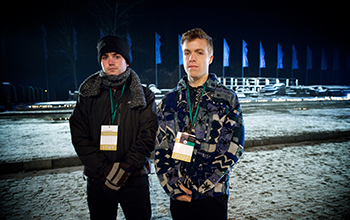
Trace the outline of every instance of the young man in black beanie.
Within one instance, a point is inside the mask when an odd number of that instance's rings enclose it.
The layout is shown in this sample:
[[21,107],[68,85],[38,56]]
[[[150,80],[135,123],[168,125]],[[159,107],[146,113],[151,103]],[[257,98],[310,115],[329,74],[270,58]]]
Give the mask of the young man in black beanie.
[[113,36],[106,36],[99,40],[97,45],[98,55],[98,60],[101,65],[102,69],[89,77],[82,83],[79,89],[80,94],[75,108],[70,120],[72,142],[78,155],[84,166],[84,172],[87,177],[87,198],[91,219],[116,219],[118,204],[122,207],[126,219],[151,219],[151,213],[148,176],[150,172],[149,156],[154,149],[155,135],[158,126],[154,94],[147,88],[142,86],[139,77],[130,67],[129,48],[127,43],[119,37]]

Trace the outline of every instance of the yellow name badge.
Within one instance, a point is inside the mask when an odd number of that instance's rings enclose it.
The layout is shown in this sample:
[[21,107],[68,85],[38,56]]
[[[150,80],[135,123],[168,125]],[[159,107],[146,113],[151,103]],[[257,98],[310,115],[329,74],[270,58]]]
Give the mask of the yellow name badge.
[[190,162],[191,160],[192,155],[195,143],[195,136],[187,133],[182,132],[178,132],[175,141],[175,143],[172,155],[172,158],[175,159],[187,162]]
[[100,150],[103,151],[116,151],[117,149],[117,144],[118,130],[118,126],[116,125],[102,125],[101,128],[100,146]]

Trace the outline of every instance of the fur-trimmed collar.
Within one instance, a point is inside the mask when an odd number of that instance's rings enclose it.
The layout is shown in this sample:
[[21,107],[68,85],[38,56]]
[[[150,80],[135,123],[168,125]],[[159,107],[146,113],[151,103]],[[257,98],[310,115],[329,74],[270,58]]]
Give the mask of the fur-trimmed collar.
[[[129,107],[132,108],[140,108],[142,109],[146,107],[146,100],[142,85],[138,76],[135,71],[128,67],[126,71],[130,71],[131,84],[130,85],[131,95],[131,99],[128,103]],[[102,84],[101,73],[102,69],[94,74],[88,77],[80,86],[79,90],[80,94],[84,97],[91,97],[99,95],[101,90]]]

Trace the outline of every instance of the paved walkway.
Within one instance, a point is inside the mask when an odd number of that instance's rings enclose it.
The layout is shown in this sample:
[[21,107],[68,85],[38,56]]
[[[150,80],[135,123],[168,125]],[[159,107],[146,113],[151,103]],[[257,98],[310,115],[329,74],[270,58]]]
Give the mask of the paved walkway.
[[[228,213],[229,219],[343,219],[350,219],[350,141],[330,143],[308,144],[296,146],[292,145],[288,147],[278,146],[264,150],[246,152],[230,174],[230,194],[228,206]],[[0,219],[63,219],[88,219],[89,215],[86,198],[86,183],[82,176],[82,166],[71,167],[13,174],[0,175]],[[150,177],[151,189],[152,219],[159,219],[170,220],[169,199],[161,187],[154,172],[154,166]],[[120,207],[118,219],[125,219]]]

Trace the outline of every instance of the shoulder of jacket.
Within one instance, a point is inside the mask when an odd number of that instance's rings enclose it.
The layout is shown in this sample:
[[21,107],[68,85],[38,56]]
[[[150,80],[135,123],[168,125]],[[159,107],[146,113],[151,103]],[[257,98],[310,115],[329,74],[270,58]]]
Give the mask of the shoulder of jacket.
[[213,96],[217,98],[226,100],[232,106],[234,106],[236,104],[237,100],[237,94],[231,89],[225,86],[217,80],[212,80],[211,83],[213,83],[211,87],[213,88]]
[[142,86],[144,93],[147,104],[148,105],[152,103],[155,99],[155,95],[150,89],[145,86],[142,85]]
[[79,93],[84,97],[89,97],[98,95],[100,93],[101,77],[99,77],[100,71],[97,72],[91,75],[80,85],[79,89]]

